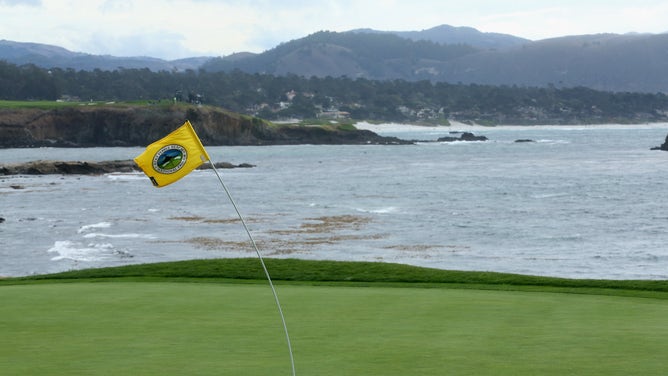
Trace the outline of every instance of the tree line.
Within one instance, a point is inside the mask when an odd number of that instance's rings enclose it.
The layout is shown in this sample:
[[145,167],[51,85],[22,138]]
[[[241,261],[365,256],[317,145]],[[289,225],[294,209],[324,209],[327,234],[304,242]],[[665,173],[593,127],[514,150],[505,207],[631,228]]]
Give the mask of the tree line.
[[417,121],[435,122],[451,120],[514,124],[619,122],[664,121],[668,118],[668,97],[664,94],[602,92],[582,87],[567,88],[500,86],[395,80],[381,81],[343,77],[306,78],[295,75],[278,76],[245,72],[169,71],[154,72],[147,69],[128,69],[81,71],[59,68],[45,69],[30,65],[19,66],[0,61],[0,100],[56,100],[64,97],[77,98],[83,101],[188,100],[195,98],[204,103],[272,120],[283,118],[315,118],[332,109],[355,119],[404,122]]

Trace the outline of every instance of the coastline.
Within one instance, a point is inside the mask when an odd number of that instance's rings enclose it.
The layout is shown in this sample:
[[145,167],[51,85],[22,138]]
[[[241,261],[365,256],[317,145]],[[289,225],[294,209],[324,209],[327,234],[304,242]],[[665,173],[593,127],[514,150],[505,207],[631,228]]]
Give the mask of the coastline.
[[[0,165],[0,175],[38,175],[61,174],[90,175],[98,175],[110,173],[127,173],[140,171],[133,160],[119,160],[95,162],[83,161],[65,161],[37,160],[28,162]],[[216,168],[224,169],[241,168],[250,168],[255,166],[251,164],[245,163],[237,165],[227,162],[215,162]],[[212,169],[211,164],[205,163],[197,168],[201,170]]]
[[562,130],[607,129],[616,129],[620,130],[629,129],[661,129],[665,128],[668,132],[668,122],[645,123],[629,124],[612,123],[596,124],[568,125],[540,124],[534,125],[517,125],[511,124],[495,125],[491,126],[475,124],[470,124],[452,121],[450,125],[421,125],[406,123],[392,123],[394,122],[376,124],[365,121],[360,121],[354,124],[356,128],[371,131],[376,133],[389,132],[414,131],[419,130],[430,131],[437,130],[460,131],[512,130],[520,130],[524,129],[529,130],[533,129]]

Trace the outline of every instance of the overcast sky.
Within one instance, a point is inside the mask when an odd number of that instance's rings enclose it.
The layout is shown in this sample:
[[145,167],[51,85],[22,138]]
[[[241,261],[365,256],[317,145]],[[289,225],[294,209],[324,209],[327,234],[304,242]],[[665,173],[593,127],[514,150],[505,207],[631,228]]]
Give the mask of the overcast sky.
[[533,40],[562,36],[610,32],[668,33],[668,0],[561,0],[553,1],[531,0],[250,0],[88,0],[79,1],[59,0],[0,0],[0,39],[23,42],[33,42],[57,45],[78,52],[124,56],[148,56],[170,59],[198,56],[222,56],[244,51],[261,52],[272,48],[282,42],[300,38],[321,30],[342,32],[358,28],[370,28],[389,31],[421,30],[444,24],[455,26],[469,26],[485,32],[505,33]]

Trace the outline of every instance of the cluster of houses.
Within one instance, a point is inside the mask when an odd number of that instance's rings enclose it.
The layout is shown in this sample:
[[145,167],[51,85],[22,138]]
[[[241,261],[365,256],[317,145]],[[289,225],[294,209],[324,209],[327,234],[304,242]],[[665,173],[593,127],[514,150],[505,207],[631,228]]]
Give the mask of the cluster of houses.
[[[285,101],[280,101],[272,105],[265,103],[256,104],[249,106],[246,110],[247,113],[257,116],[263,111],[268,111],[275,114],[288,109],[293,105],[293,101],[298,94],[295,90],[291,90],[285,93]],[[336,106],[324,107],[320,105],[313,105],[317,111],[316,115],[317,118],[326,119],[350,119],[350,113],[348,112],[339,110]],[[300,94],[307,98],[313,98],[315,94],[305,92]]]
[[[271,105],[267,103],[256,104],[247,108],[246,112],[256,116],[265,111],[269,111],[276,114],[291,107],[295,98],[299,94],[295,91],[291,90],[285,93],[285,100]],[[407,118],[419,120],[433,120],[444,119],[446,115],[443,108],[436,109],[428,108],[413,109],[406,106],[399,106],[398,111]],[[322,119],[333,119],[337,120],[346,119],[350,119],[351,114],[349,112],[340,110],[336,105],[325,107],[318,105],[313,105],[317,111],[316,117]],[[313,93],[299,93],[306,98],[313,98]],[[336,103],[335,99],[331,98],[331,103]],[[358,104],[353,104],[349,106],[361,106]]]

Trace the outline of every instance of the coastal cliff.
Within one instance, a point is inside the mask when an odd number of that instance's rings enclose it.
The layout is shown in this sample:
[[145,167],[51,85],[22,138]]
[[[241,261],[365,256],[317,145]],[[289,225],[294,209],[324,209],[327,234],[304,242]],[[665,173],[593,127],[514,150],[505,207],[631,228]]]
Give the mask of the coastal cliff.
[[369,131],[340,126],[319,126],[275,125],[258,118],[238,114],[214,107],[178,104],[140,105],[74,105],[48,109],[38,108],[0,108],[0,147],[45,147],[144,146],[161,138],[178,127],[186,120],[191,121],[203,143],[210,146],[239,145],[316,144],[397,144],[406,142],[390,137],[383,137]]

